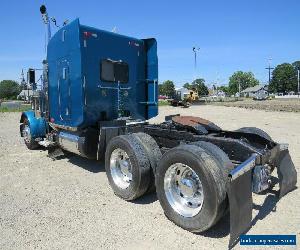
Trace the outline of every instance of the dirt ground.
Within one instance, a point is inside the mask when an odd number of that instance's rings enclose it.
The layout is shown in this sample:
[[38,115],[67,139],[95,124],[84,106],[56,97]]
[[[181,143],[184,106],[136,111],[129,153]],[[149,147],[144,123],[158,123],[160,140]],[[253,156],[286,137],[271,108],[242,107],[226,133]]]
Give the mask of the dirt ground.
[[[134,202],[126,202],[115,196],[109,186],[104,170],[103,163],[88,160],[75,156],[54,161],[47,157],[47,152],[40,150],[28,151],[20,138],[18,125],[19,113],[0,113],[0,249],[126,249],[226,249],[229,238],[229,219],[228,215],[219,222],[213,229],[201,234],[194,234],[186,231],[176,226],[165,217],[155,194],[146,196]],[[165,115],[180,113],[180,114],[200,116],[214,122],[223,128],[232,130],[245,126],[257,126],[269,133],[276,141],[289,143],[291,156],[297,168],[299,180],[300,166],[300,113],[276,112],[271,112],[207,105],[193,106],[187,109],[168,107],[160,107],[160,115],[151,122],[161,122]],[[253,225],[248,234],[296,234],[299,241],[300,227],[300,193],[297,189],[278,201],[272,193],[263,196],[259,195],[254,195]],[[235,249],[246,249],[242,246],[236,245]]]
[[249,109],[254,109],[271,111],[275,111],[296,112],[300,112],[300,99],[277,99],[259,101],[250,99],[252,98],[248,98],[241,101],[231,102],[211,102],[210,104],[214,105],[230,107],[237,107]]

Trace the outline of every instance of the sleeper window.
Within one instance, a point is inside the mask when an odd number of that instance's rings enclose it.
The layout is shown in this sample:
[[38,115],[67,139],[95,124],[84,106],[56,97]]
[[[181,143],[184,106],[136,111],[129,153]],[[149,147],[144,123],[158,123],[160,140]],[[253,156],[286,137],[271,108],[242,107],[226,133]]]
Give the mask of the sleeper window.
[[127,83],[129,79],[129,69],[128,64],[123,62],[118,61],[114,61],[107,59],[105,59],[101,61],[100,70],[100,77],[101,81],[114,82]]

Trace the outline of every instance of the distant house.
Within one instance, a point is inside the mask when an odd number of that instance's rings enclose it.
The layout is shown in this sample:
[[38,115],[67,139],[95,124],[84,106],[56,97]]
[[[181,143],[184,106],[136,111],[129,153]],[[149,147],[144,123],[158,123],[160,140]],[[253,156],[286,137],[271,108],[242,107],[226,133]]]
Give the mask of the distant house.
[[254,97],[258,95],[267,95],[268,93],[268,85],[255,85],[257,86],[247,88],[242,91],[241,92],[241,96],[246,97]]

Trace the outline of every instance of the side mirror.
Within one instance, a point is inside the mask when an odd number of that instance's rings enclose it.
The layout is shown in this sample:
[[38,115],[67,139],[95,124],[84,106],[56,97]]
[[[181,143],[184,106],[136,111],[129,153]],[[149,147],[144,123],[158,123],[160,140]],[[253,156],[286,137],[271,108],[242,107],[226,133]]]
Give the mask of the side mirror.
[[42,15],[46,13],[46,6],[45,5],[41,5],[40,10],[40,11]]
[[35,70],[33,69],[29,69],[28,71],[28,75],[29,83],[31,84],[35,84]]

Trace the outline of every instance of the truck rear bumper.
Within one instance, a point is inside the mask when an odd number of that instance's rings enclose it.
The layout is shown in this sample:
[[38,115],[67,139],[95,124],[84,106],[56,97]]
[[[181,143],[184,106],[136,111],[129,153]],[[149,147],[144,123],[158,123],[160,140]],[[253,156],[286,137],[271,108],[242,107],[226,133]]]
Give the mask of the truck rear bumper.
[[[228,191],[230,214],[230,236],[229,247],[232,247],[238,240],[240,235],[246,232],[251,227],[253,202],[252,195],[252,171],[258,161],[260,156],[254,153],[253,155],[230,172],[229,176]],[[277,169],[280,190],[278,196],[280,198],[295,188],[297,181],[297,174],[289,153],[287,147],[278,147],[281,145],[278,145],[277,152],[273,160],[273,164]]]

